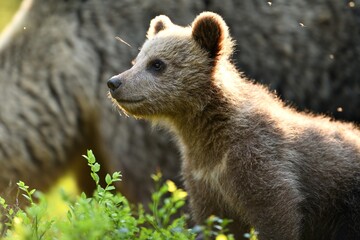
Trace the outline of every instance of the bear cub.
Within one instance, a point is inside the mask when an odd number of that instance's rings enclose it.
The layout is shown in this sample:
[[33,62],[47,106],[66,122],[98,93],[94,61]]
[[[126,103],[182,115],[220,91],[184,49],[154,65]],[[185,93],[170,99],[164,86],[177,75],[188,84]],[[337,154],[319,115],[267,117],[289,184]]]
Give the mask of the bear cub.
[[202,223],[211,215],[234,219],[230,229],[238,240],[253,226],[259,233],[259,240],[268,239],[360,239],[360,130],[351,124],[333,121],[326,117],[300,113],[287,106],[265,88],[246,79],[235,68],[230,59],[234,45],[225,22],[219,15],[209,12],[199,14],[189,27],[181,27],[172,23],[167,16],[158,16],[151,21],[147,37],[131,69],[113,77],[107,82],[113,102],[127,114],[140,118],[148,119],[158,124],[163,124],[174,133],[182,153],[182,173],[189,196],[191,212],[195,221]]

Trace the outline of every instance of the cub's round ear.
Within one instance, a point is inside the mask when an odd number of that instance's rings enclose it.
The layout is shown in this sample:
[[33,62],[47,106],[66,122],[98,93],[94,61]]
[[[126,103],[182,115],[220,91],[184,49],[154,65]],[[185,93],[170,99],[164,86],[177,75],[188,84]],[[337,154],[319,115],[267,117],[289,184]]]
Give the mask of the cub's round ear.
[[221,56],[227,56],[231,55],[233,47],[233,43],[229,35],[229,31],[227,26],[225,22],[222,17],[217,14],[210,12],[203,12],[195,18],[192,24],[192,35],[195,41],[205,50],[209,53],[209,57],[215,59]]
[[173,24],[169,18],[167,16],[163,15],[160,15],[151,20],[149,30],[148,28],[147,34],[147,38],[149,39],[153,37],[159,32],[164,30],[172,26]]

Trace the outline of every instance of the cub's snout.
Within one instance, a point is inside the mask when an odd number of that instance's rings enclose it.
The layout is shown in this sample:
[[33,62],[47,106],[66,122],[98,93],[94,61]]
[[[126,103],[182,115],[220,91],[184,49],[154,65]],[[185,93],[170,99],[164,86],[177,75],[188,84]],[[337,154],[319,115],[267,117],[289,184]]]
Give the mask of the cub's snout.
[[112,77],[107,81],[107,85],[110,90],[111,93],[118,89],[122,84],[122,82],[118,75]]

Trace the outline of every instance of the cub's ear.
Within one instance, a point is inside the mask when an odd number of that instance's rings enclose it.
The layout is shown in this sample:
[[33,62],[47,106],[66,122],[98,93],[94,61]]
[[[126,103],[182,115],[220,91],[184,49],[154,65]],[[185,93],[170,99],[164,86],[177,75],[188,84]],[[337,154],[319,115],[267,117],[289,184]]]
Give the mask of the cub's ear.
[[159,32],[164,30],[172,26],[173,24],[169,18],[167,16],[163,15],[160,15],[151,20],[149,30],[148,28],[147,34],[147,38],[149,39],[153,37]]
[[210,12],[203,12],[195,18],[192,24],[192,35],[195,41],[205,50],[209,53],[209,57],[215,59],[221,56],[230,56],[232,52],[233,43],[229,35],[229,31],[227,26],[225,22],[222,17],[217,14]]

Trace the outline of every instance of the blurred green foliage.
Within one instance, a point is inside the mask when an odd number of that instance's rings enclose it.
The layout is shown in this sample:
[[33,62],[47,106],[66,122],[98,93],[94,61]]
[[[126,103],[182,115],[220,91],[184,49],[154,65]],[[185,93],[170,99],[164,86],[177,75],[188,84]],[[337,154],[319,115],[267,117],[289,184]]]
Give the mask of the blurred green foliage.
[[[124,196],[115,191],[114,183],[122,180],[120,172],[116,172],[111,175],[107,174],[105,178],[106,187],[100,186],[98,173],[101,167],[90,149],[85,157],[91,170],[91,176],[96,184],[96,190],[92,196],[87,196],[83,193],[75,198],[62,191],[62,201],[67,205],[66,215],[54,215],[53,210],[49,208],[49,199],[40,192],[29,188],[24,182],[18,181],[19,197],[23,197],[28,200],[29,204],[28,208],[22,209],[17,205],[9,205],[0,196],[0,238],[6,240],[46,240],[63,239],[67,240],[78,239],[110,239],[164,240],[195,240],[197,235],[202,235],[205,240],[213,239],[220,240],[235,240],[228,232],[227,226],[231,221],[212,216],[206,221],[205,225],[188,228],[186,221],[189,217],[181,211],[187,196],[186,192],[178,188],[173,182],[168,180],[163,185],[160,173],[152,176],[155,183],[155,190],[151,197],[152,201],[149,205],[149,212],[145,212],[143,206],[132,206]],[[181,215],[176,217],[177,212]]]
[[19,7],[21,0],[0,0],[0,32],[5,28],[6,24],[8,24],[12,17]]

